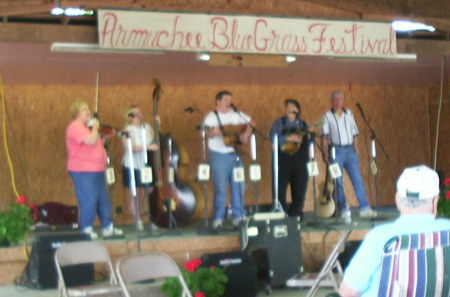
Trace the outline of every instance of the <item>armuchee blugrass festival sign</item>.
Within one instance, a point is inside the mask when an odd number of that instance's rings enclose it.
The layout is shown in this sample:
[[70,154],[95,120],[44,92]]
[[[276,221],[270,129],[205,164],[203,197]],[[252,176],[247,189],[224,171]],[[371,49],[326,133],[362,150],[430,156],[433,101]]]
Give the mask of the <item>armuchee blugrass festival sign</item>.
[[196,13],[120,10],[111,9],[98,9],[98,30],[99,44],[101,48],[116,49],[210,52],[268,54],[307,55],[386,58],[395,57],[397,53],[395,32],[392,28],[390,23],[343,20],[305,19],[298,18],[212,14]]

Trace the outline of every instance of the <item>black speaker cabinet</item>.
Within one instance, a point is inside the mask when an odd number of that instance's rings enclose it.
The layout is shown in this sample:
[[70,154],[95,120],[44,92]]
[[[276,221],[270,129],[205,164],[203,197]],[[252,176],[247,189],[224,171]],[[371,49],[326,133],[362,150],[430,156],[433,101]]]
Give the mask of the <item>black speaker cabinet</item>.
[[[63,244],[69,242],[90,240],[90,236],[79,232],[53,232],[55,233],[39,234],[35,235],[29,260],[26,269],[27,287],[38,289],[57,288],[57,273],[54,259],[54,255],[57,248]],[[89,284],[93,282],[94,278],[94,264],[84,264],[82,265],[65,266],[62,270],[66,283],[69,287]]]
[[258,216],[258,219],[252,219],[246,224],[241,225],[240,230],[241,248],[250,251],[254,254],[258,269],[258,276],[260,281],[267,283],[273,286],[285,285],[287,280],[303,271],[303,266],[300,239],[300,222],[295,218],[280,218],[276,219],[270,218],[264,219],[264,216]]
[[203,264],[201,265],[207,267],[214,266],[223,269],[229,280],[228,280],[223,297],[253,297],[257,295],[257,275],[256,266],[251,252],[247,251],[241,252],[230,252],[210,254],[204,254],[201,258]]

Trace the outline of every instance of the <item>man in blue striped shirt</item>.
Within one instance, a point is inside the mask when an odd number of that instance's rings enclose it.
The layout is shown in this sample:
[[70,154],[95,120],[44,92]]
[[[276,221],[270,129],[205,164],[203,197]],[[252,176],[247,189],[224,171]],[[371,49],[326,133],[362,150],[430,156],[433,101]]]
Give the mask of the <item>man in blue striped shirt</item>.
[[[356,149],[357,137],[359,133],[354,117],[351,111],[344,107],[344,93],[339,90],[331,92],[330,100],[333,107],[325,113],[323,117],[322,139],[323,159],[325,163],[335,162],[339,164],[342,172],[345,169],[352,182],[359,205],[360,217],[372,217],[377,215],[377,212],[372,209],[367,201],[364,183],[361,174],[359,166],[359,160]],[[343,188],[343,176],[336,179],[336,198],[339,209],[342,210],[346,208],[346,200]],[[331,146],[335,148],[335,160],[331,160],[329,155]]]

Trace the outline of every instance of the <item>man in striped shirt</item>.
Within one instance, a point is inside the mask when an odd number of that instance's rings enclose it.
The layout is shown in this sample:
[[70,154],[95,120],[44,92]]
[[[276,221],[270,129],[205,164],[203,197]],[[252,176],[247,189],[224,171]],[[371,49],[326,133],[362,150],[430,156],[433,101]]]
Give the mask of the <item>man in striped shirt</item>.
[[[346,269],[339,291],[340,297],[359,297],[386,296],[378,293],[380,283],[385,284],[390,279],[380,279],[380,275],[382,260],[382,255],[387,242],[394,236],[450,230],[450,219],[436,218],[439,195],[439,177],[435,171],[424,165],[405,168],[397,182],[396,204],[401,216],[393,222],[375,227],[367,235]],[[416,289],[421,292],[426,285],[425,279],[419,279]],[[415,275],[413,260],[410,267],[406,265],[406,270],[411,269],[409,276]],[[441,276],[430,270],[428,277],[444,277],[442,269]],[[406,273],[398,285],[404,288],[406,279]],[[430,296],[448,296],[443,294],[435,295]],[[421,271],[423,276],[428,271]],[[429,270],[433,266],[430,262]],[[421,294],[408,296],[422,296]],[[443,266],[444,263],[435,263]],[[435,280],[429,278],[430,282]],[[409,255],[413,258],[413,253]],[[397,296],[407,296],[400,294]]]
[[[342,91],[336,90],[331,93],[330,100],[333,107],[325,113],[323,117],[322,145],[323,159],[325,163],[335,162],[339,164],[342,172],[345,169],[351,180],[359,203],[360,217],[372,217],[377,215],[377,212],[372,209],[367,201],[365,189],[359,166],[359,159],[357,154],[356,145],[357,137],[359,133],[353,114],[349,109],[343,107],[344,103],[344,95]],[[346,209],[346,200],[343,188],[343,176],[336,179],[336,196],[337,204],[340,210]],[[331,146],[335,151],[335,159],[331,161],[330,156]],[[345,213],[342,211],[341,216]]]

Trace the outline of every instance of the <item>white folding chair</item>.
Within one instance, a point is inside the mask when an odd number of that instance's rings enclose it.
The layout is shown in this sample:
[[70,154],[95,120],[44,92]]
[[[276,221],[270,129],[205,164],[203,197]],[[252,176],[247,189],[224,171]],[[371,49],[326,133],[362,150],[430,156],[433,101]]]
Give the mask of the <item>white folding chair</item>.
[[[82,241],[78,242],[73,242],[64,244],[57,249],[55,255],[55,262],[58,275],[58,290],[59,296],[69,297],[72,296],[91,296],[95,295],[100,296],[121,296],[121,290],[117,283],[117,279],[108,253],[105,247],[97,242],[87,241]],[[89,263],[104,263],[107,269],[109,280],[105,282],[89,285],[77,287],[67,287],[63,274],[62,267],[81,264],[87,264]]]
[[[158,280],[170,277],[177,277],[182,285],[183,291],[182,297],[192,297],[190,292],[177,264],[167,255],[161,252],[153,251],[155,252],[146,252],[129,255],[120,259],[116,266],[116,270],[121,288],[124,296],[127,297],[135,296],[132,285],[140,282],[144,282],[150,280]],[[160,288],[156,288],[150,285],[145,287],[142,291],[142,285],[137,291],[140,297],[143,291],[145,296],[161,296]]]

